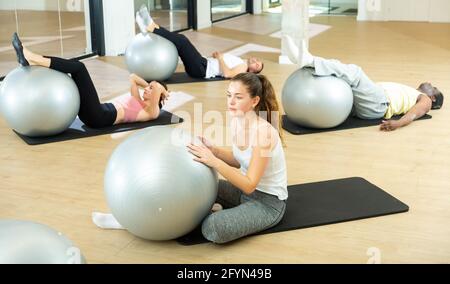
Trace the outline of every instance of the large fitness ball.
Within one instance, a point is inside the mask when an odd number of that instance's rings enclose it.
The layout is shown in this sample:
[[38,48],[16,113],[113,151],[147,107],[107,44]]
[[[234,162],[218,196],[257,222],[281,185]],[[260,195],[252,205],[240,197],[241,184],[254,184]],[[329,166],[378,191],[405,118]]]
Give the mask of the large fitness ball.
[[137,132],[119,145],[113,153],[108,162],[104,179],[104,183],[107,202],[114,216],[121,225],[131,233],[139,237],[150,240],[169,240],[185,235],[197,227],[210,211],[215,201],[217,194],[218,179],[217,174],[213,169],[193,160],[194,156],[188,152],[187,145],[194,139],[191,135],[181,130],[165,126],[159,126]]
[[128,69],[130,73],[134,73],[141,77],[147,81],[160,80],[160,81],[168,79],[176,70],[178,62],[178,54],[177,49],[173,43],[158,35],[151,33],[144,35],[140,33],[134,37],[128,46],[125,53],[125,58]]
[[20,134],[33,137],[56,135],[64,131],[69,127],[76,117],[79,111],[80,103],[80,99],[77,86],[69,76],[63,73],[47,68],[35,66],[27,67],[19,67],[9,73],[1,84],[0,89],[0,111],[9,126]]
[[314,76],[311,69],[306,68],[295,71],[287,80],[284,85],[282,93],[282,103],[285,113],[291,121],[301,126],[312,128],[331,128],[337,126],[345,121],[351,112],[353,104],[353,95],[351,87],[345,81],[333,76]]
[[66,237],[60,233],[44,225],[28,221],[6,220],[0,220],[0,264],[81,264],[86,262],[79,249]]

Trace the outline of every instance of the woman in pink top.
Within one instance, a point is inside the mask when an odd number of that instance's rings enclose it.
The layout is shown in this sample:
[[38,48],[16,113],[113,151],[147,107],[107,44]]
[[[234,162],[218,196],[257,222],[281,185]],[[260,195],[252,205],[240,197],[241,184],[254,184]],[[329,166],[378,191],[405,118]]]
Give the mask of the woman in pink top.
[[[170,96],[166,85],[161,82],[153,81],[149,83],[134,74],[130,74],[130,90],[131,96],[123,98],[119,98],[110,103],[101,103],[97,94],[95,87],[87,70],[84,64],[76,60],[70,60],[54,57],[47,57],[36,54],[23,47],[16,33],[14,33],[12,44],[16,51],[19,63],[24,66],[35,65],[50,68],[65,73],[69,73],[76,84],[78,88],[80,97],[80,107],[78,115],[81,121],[86,125],[93,128],[100,128],[122,123],[139,122],[143,122],[152,120],[158,117],[164,101]],[[143,97],[140,96],[139,87],[144,89]]]
[[[169,98],[167,87],[163,82],[153,81],[149,83],[135,74],[130,74],[130,92],[131,96],[120,97],[111,102],[115,107],[117,111],[116,120],[114,124],[136,122],[142,122],[152,120],[158,117],[164,101]],[[142,99],[138,88],[144,88]]]

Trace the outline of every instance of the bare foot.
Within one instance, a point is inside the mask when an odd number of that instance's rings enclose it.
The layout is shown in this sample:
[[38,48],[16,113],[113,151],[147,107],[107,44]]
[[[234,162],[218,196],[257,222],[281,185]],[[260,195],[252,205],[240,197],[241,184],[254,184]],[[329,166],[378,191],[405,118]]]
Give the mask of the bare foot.
[[32,65],[37,65],[36,60],[36,56],[38,56],[29,50],[24,46],[23,48],[23,52],[25,57],[31,66]]
[[147,31],[153,33],[153,32],[155,29],[159,29],[160,28],[159,25],[158,25],[154,22],[151,23],[151,24],[147,26]]
[[214,203],[213,207],[211,208],[211,212],[213,213],[223,210],[223,206],[222,205],[218,203]]
[[30,65],[34,66],[36,65],[46,67],[50,67],[51,61],[49,58],[46,58],[41,55],[34,53],[29,50],[25,47],[24,46],[23,51],[24,55]]

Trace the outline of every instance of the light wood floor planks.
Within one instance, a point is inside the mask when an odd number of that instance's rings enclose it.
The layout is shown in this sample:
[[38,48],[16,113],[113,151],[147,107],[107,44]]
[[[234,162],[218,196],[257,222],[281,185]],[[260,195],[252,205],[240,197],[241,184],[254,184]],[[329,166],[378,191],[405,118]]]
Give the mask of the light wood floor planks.
[[[366,263],[368,259],[367,250],[372,247],[380,249],[382,263],[450,263],[450,109],[447,103],[442,110],[432,112],[433,120],[417,122],[406,128],[390,133],[381,133],[374,127],[304,136],[293,136],[286,133],[288,174],[288,184],[303,183],[360,175],[411,206],[408,213],[313,228],[247,238],[229,245],[219,246],[211,244],[183,248],[175,242],[149,242],[136,238],[124,231],[109,231],[97,229],[90,221],[91,211],[108,211],[103,191],[103,175],[109,155],[123,139],[112,139],[109,135],[60,143],[32,147],[25,145],[0,119],[0,218],[26,219],[44,223],[63,232],[78,245],[90,263]],[[354,17],[314,17],[311,22],[333,26],[329,30],[312,39],[310,43],[311,52],[315,55],[334,58],[361,65],[374,81],[395,81],[416,86],[423,81],[432,81],[446,94],[450,94],[450,24],[381,22],[357,23]],[[203,111],[216,110],[224,112],[226,106],[225,95],[227,82],[170,85],[172,90],[181,90],[197,97],[179,110],[192,114],[196,103],[202,103]],[[232,30],[222,25],[199,31],[198,35],[207,34],[243,42],[254,42],[279,49],[279,43],[268,35]],[[270,54],[259,54],[267,60],[264,74],[268,76],[280,96],[283,83],[295,67],[276,65],[277,56]],[[102,58],[109,63],[123,68],[123,58]],[[207,127],[207,123],[192,122],[191,125]],[[271,22],[270,15],[263,15]]]

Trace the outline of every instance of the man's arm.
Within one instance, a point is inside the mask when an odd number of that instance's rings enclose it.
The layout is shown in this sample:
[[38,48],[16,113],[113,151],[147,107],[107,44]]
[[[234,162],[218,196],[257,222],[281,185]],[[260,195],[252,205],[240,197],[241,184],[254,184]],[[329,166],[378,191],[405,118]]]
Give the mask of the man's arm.
[[419,119],[430,111],[432,106],[432,102],[430,98],[425,95],[420,95],[415,105],[400,119],[396,121],[392,120],[383,121],[380,126],[380,130],[385,131],[392,131],[398,128],[406,126],[413,122],[415,120]]
[[218,59],[220,67],[225,78],[229,79],[241,73],[247,72],[248,68],[247,64],[243,63],[235,67],[230,69],[225,63],[223,59],[223,54],[222,54],[218,52],[214,52],[213,55],[214,58]]

